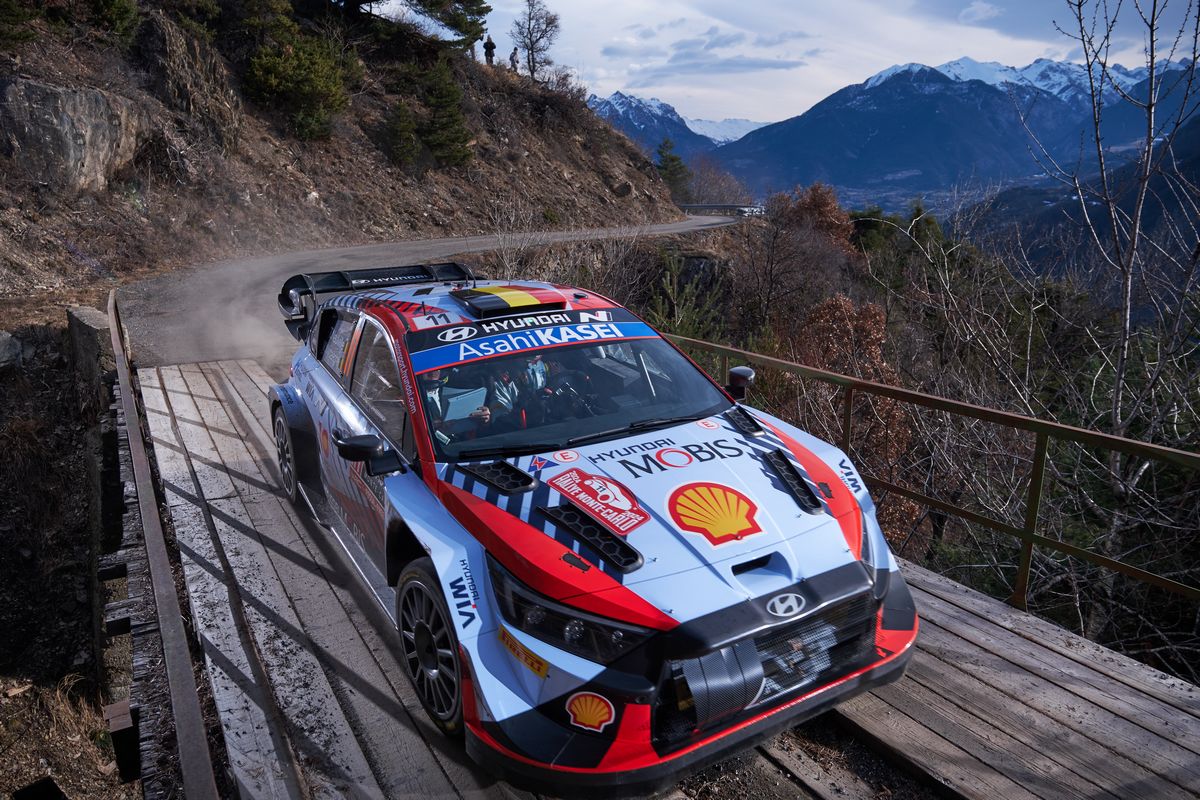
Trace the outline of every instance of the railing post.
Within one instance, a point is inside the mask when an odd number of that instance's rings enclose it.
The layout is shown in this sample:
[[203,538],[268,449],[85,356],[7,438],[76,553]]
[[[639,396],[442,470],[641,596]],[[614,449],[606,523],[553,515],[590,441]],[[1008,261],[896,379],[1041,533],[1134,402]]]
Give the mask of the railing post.
[[846,387],[844,394],[843,408],[841,448],[848,456],[851,444],[852,414],[854,391],[853,387]]
[[721,371],[719,377],[720,380],[727,382],[730,368],[730,359],[728,353],[722,353],[720,362],[721,366]]
[[1008,600],[1009,604],[1023,610],[1027,610],[1027,598],[1033,551],[1033,537],[1036,532],[1041,500],[1048,441],[1048,436],[1044,433],[1037,433],[1035,449],[1027,499],[1026,513],[1022,536],[1021,556],[1012,596]]

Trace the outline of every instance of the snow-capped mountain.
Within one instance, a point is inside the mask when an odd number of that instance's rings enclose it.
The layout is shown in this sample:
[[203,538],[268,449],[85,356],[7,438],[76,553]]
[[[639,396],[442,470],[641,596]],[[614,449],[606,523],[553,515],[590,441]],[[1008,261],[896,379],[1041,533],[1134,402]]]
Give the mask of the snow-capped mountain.
[[744,135],[769,123],[756,121],[740,118],[729,118],[721,120],[692,119],[684,117],[685,122],[693,131],[709,138],[718,144],[722,144],[740,139]]
[[[830,95],[799,116],[760,128],[716,150],[717,158],[756,193],[763,194],[819,180],[864,193],[939,191],[957,185],[981,185],[1037,180],[1041,169],[1029,152],[1044,149],[1057,159],[1087,159],[1079,144],[1092,134],[1086,67],[1042,59],[1021,68],[964,58],[934,67],[913,63],[896,65]],[[1144,135],[1145,120],[1136,106],[1113,96],[1106,103],[1100,133],[1107,147],[1116,152]],[[1110,81],[1134,98],[1147,97],[1150,88],[1145,71],[1110,67]],[[1159,95],[1159,113],[1166,119],[1177,113],[1188,93],[1177,88]],[[1163,79],[1168,89],[1179,85],[1190,62],[1172,64],[1175,77]]]
[[[932,68],[955,81],[979,80],[991,86],[1002,87],[1013,85],[1032,87],[1046,91],[1077,109],[1086,105],[1090,94],[1087,68],[1082,64],[1040,58],[1023,67],[1015,67],[993,62],[980,62],[968,57],[963,57]],[[1116,93],[1113,84],[1126,92],[1147,78],[1147,69],[1143,67],[1130,69],[1118,64],[1109,66],[1109,80],[1106,93],[1110,96]],[[909,63],[890,67],[868,78],[863,84],[868,88],[875,88],[897,74],[914,72],[927,66],[919,64]],[[1181,60],[1177,66],[1186,69],[1187,61]]]
[[664,139],[670,139],[674,145],[675,152],[686,158],[698,153],[712,150],[715,146],[714,140],[694,131],[672,106],[656,98],[644,99],[616,91],[606,99],[591,94],[587,102],[592,110],[626,135],[648,153],[652,154]]

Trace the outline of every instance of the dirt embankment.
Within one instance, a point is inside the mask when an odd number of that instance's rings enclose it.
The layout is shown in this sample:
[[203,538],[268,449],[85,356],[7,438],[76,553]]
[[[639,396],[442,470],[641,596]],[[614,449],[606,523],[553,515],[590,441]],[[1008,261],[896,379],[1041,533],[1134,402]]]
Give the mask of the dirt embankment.
[[460,59],[454,63],[474,158],[465,166],[416,172],[392,165],[384,153],[384,128],[399,87],[386,64],[367,63],[363,81],[327,141],[303,142],[287,137],[271,114],[241,101],[237,77],[216,48],[195,39],[159,12],[147,14],[133,48],[127,54],[90,37],[73,39],[44,27],[37,38],[0,55],[0,306],[8,327],[40,316],[41,307],[99,296],[93,289],[181,266],[237,256],[422,237],[490,232],[524,226],[541,229],[646,224],[680,217],[651,163],[628,141],[573,100],[511,73]]

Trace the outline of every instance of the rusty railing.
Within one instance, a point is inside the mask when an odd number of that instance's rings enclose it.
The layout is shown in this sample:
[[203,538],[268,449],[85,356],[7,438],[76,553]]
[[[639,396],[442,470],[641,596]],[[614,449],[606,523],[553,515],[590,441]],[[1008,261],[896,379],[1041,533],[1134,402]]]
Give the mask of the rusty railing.
[[1200,472],[1200,454],[1137,441],[855,378],[740,349],[675,335],[667,335],[669,339],[686,349],[707,351],[721,356],[721,376],[727,373],[732,359],[782,371],[842,388],[842,424],[840,446],[846,453],[850,449],[853,420],[853,402],[856,394],[880,396],[962,417],[972,418],[1035,434],[1032,467],[1027,489],[1024,521],[1020,527],[922,493],[878,476],[861,473],[868,484],[899,495],[969,522],[1016,537],[1022,544],[1020,561],[1009,604],[1025,610],[1034,547],[1038,546],[1074,557],[1195,600],[1200,600],[1200,589],[1066,542],[1037,534],[1048,446],[1051,439],[1073,442],[1169,463]]

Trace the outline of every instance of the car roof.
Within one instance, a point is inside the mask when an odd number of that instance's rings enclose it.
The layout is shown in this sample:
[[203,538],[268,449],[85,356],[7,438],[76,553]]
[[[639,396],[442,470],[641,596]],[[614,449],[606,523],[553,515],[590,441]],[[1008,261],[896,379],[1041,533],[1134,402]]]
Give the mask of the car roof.
[[365,311],[382,307],[393,312],[402,319],[408,331],[413,331],[496,318],[562,311],[612,309],[622,307],[602,295],[585,289],[537,281],[478,280],[472,281],[416,284],[341,295],[326,301],[325,305],[354,308]]

